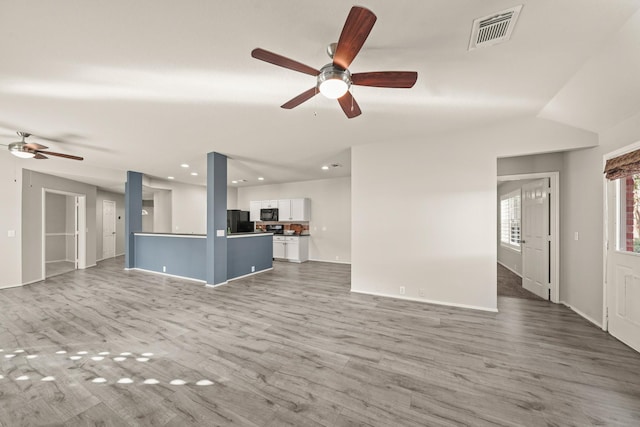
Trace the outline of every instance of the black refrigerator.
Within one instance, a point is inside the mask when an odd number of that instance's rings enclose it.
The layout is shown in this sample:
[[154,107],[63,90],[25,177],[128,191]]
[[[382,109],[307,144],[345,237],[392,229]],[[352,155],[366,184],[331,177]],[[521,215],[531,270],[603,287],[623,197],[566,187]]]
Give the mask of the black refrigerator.
[[227,227],[228,233],[250,232],[254,232],[254,222],[249,221],[249,211],[235,210],[227,210]]

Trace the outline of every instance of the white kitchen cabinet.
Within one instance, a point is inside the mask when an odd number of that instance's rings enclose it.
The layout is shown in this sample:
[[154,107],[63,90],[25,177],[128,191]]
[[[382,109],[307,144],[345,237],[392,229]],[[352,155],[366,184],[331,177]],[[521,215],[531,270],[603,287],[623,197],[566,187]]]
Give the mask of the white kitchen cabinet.
[[261,201],[261,208],[265,209],[270,208],[278,208],[278,200],[263,200],[265,201]]
[[305,198],[301,199],[282,199],[278,201],[279,217],[279,221],[309,221],[310,215],[310,199]]
[[262,201],[251,201],[250,204],[250,221],[260,221],[260,210],[262,207]]
[[310,199],[306,198],[300,198],[298,199],[287,199],[273,200],[251,201],[250,204],[250,221],[260,221],[260,209],[278,208],[278,221],[310,221]]
[[273,239],[273,258],[278,259],[285,259],[286,255],[285,248],[286,244],[285,242],[285,238],[281,236],[274,236]]
[[274,235],[273,240],[273,255],[274,259],[278,259],[301,263],[302,262],[308,261],[309,243],[309,236],[278,236]]

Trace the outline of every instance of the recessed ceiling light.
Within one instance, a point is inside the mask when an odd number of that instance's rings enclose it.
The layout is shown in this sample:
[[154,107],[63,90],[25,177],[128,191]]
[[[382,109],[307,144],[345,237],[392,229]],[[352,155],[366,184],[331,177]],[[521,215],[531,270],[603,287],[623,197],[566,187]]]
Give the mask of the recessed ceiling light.
[[184,163],[180,165],[182,168],[189,168],[189,164]]
[[234,184],[237,184],[239,182],[236,180],[232,180],[233,185]]
[[176,179],[172,176],[168,176],[167,179],[171,180]]
[[248,182],[246,179],[239,179],[238,182],[241,183]]
[[259,182],[260,181],[264,181],[264,177],[258,177]]
[[329,166],[325,165],[323,167],[322,165],[322,170],[329,170]]
[[196,172],[191,172],[192,177],[193,176],[197,176],[199,174]]

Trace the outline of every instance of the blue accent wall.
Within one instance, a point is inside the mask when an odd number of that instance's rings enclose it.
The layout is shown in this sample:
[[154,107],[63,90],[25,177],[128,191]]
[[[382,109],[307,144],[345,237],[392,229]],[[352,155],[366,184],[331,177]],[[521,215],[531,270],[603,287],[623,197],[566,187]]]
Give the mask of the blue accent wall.
[[135,264],[135,241],[133,233],[142,231],[142,174],[138,172],[127,171],[127,181],[125,187],[125,268],[134,268]]
[[189,237],[152,235],[148,236],[142,235],[135,235],[135,268],[163,273],[163,267],[167,267],[164,273],[204,281],[206,277],[206,237],[198,238]]
[[231,279],[253,273],[250,268],[254,265],[256,273],[273,267],[273,240],[272,236],[250,236],[252,237],[232,238],[227,239],[227,269],[228,279]]
[[[207,228],[206,251],[206,283],[213,285],[223,283],[227,281],[227,240],[226,236],[227,224],[227,157],[218,153],[212,152],[207,154]],[[222,236],[217,236],[217,230],[222,230]]]

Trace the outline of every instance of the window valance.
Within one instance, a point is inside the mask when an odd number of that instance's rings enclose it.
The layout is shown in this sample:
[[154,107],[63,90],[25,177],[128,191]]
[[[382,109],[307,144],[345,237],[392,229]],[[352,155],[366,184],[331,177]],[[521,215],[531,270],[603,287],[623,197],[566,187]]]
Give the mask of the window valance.
[[606,179],[613,180],[636,174],[640,174],[640,150],[637,150],[612,158],[606,161],[604,173],[606,174]]

